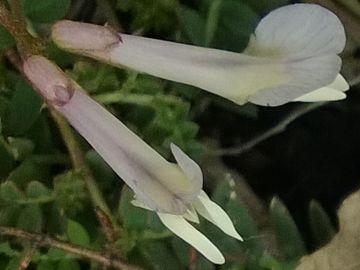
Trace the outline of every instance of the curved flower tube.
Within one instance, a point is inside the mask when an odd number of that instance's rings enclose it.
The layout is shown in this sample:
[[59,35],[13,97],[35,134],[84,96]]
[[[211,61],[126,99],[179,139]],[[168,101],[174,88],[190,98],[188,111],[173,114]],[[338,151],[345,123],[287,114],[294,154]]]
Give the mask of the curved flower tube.
[[[243,104],[247,102],[268,106],[277,106],[292,101],[301,101],[301,97],[316,90],[314,99],[329,100],[341,99],[345,97],[343,91],[349,88],[345,80],[338,74],[341,67],[341,60],[338,54],[343,50],[346,40],[343,26],[337,17],[330,11],[318,5],[310,4],[295,4],[278,8],[271,12],[260,21],[244,53],[237,53],[176,43],[117,33],[107,27],[70,21],[60,21],[53,26],[52,33],[52,38],[57,45],[66,50],[94,58],[116,66],[123,66],[162,78],[195,86],[228,99],[238,104]],[[340,88],[333,88],[329,91],[327,86],[334,83],[337,76],[342,83]],[[319,91],[315,89],[327,87]],[[305,99],[311,100],[311,95]]]
[[190,244],[211,261],[218,264],[224,263],[225,259],[219,250],[202,234],[186,221],[199,222],[198,218],[199,214],[217,226],[225,233],[234,238],[242,240],[241,236],[237,233],[231,220],[221,207],[211,201],[202,189],[203,179],[200,167],[175,145],[171,145],[171,150],[178,164],[171,163],[166,160],[99,104],[90,98],[75,82],[70,79],[54,64],[42,56],[31,56],[25,61],[23,69],[26,76],[47,102],[65,117],[70,123],[104,159],[135,193],[134,205],[142,207],[152,211],[156,211],[163,224],[180,237]]

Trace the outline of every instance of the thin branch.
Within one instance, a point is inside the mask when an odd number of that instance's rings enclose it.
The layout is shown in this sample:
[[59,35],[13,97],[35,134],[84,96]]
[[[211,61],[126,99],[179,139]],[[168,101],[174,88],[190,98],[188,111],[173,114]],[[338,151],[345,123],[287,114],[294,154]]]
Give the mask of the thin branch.
[[268,139],[273,136],[282,132],[286,129],[288,125],[300,117],[324,105],[326,102],[320,102],[316,103],[311,103],[303,105],[301,107],[296,109],[282,120],[274,126],[262,133],[256,136],[249,141],[239,146],[228,148],[216,150],[210,153],[210,155],[214,155],[221,156],[239,155],[247,152],[262,142]]
[[92,260],[97,262],[108,267],[112,267],[116,269],[127,270],[141,270],[138,267],[129,265],[118,258],[111,258],[107,257],[101,252],[89,249],[76,245],[63,241],[53,238],[43,234],[30,232],[15,228],[11,227],[6,227],[0,226],[0,235],[7,236],[12,236],[17,238],[29,240],[31,242],[36,244],[37,246],[57,248],[70,253]]
[[32,260],[32,258],[36,249],[35,246],[31,246],[31,247],[25,249],[25,251],[16,269],[17,270],[24,270],[28,268]]

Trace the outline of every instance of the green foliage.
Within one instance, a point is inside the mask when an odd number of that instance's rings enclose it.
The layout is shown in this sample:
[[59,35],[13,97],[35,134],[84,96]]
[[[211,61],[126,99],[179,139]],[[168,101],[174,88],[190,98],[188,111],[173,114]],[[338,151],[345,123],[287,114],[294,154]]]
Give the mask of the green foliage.
[[40,110],[42,103],[42,101],[38,94],[34,91],[28,83],[22,79],[18,78],[19,80],[15,86],[15,90],[10,102],[9,111],[9,117],[8,124],[9,134],[14,135],[22,135],[27,131],[40,115]]
[[311,201],[309,208],[309,215],[310,225],[313,236],[314,239],[318,247],[327,244],[334,236],[336,232],[336,231],[328,215],[322,207],[317,201]]
[[60,19],[64,17],[70,8],[71,0],[23,0],[23,4],[24,12],[28,18],[37,23],[50,23]]
[[60,207],[67,215],[71,217],[76,216],[77,213],[83,210],[85,204],[87,200],[86,189],[84,181],[82,177],[78,174],[70,171],[66,173],[56,176],[54,180],[54,191],[56,195],[56,199],[57,203]]
[[0,24],[0,51],[3,50],[7,49],[14,46],[15,45],[15,41],[8,31],[2,26]]
[[[178,5],[177,0],[140,0],[136,1],[128,0],[117,0],[117,8],[121,11],[130,13],[133,18],[131,23],[131,27],[132,31],[141,29],[147,31],[151,28],[157,32],[168,31],[174,27],[174,23],[176,23],[174,15],[174,8]],[[138,16],[141,14],[143,16]]]
[[83,226],[75,221],[69,219],[67,223],[67,236],[70,242],[71,242],[74,244],[80,245],[83,246],[89,246],[90,244],[90,238],[87,232],[83,227]]
[[270,206],[270,213],[271,221],[273,225],[277,238],[278,243],[280,248],[282,252],[288,260],[295,260],[306,254],[305,245],[296,225],[285,205],[276,197],[272,199]]

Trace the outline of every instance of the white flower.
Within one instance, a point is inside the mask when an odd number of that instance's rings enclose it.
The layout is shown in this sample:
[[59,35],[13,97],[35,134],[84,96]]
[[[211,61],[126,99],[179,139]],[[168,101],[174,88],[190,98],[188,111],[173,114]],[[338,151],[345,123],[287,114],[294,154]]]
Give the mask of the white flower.
[[42,56],[31,56],[25,61],[24,72],[27,77],[47,102],[63,115],[71,124],[104,159],[135,193],[135,199],[134,204],[156,212],[161,220],[170,230],[190,244],[211,261],[218,264],[224,263],[224,258],[220,251],[203,235],[188,223],[185,219],[195,222],[199,222],[197,213],[216,225],[227,234],[237,239],[242,240],[227,214],[216,204],[210,200],[202,189],[203,179],[200,167],[175,145],[171,145],[171,150],[178,164],[171,163],[166,160],[99,104],[90,98],[75,82],[71,80],[54,64]]
[[[297,100],[315,90],[315,100],[333,100],[345,98],[343,91],[349,89],[346,81],[338,74],[341,66],[341,60],[338,55],[344,48],[346,40],[342,24],[334,14],[321,6],[310,4],[295,4],[276,9],[261,20],[250,40],[248,47],[242,54],[226,51],[199,47],[129,35],[115,33],[106,27],[69,21],[61,21],[55,24],[52,31],[52,37],[55,43],[61,47],[70,51],[81,54],[118,66],[125,66],[135,70],[170,80],[195,86],[226,98],[236,103],[241,104],[249,101],[258,105],[275,106]],[[328,89],[328,85],[332,84],[337,76],[342,80],[341,87]],[[311,95],[305,99],[312,100]],[[323,88],[319,93],[318,88]]]

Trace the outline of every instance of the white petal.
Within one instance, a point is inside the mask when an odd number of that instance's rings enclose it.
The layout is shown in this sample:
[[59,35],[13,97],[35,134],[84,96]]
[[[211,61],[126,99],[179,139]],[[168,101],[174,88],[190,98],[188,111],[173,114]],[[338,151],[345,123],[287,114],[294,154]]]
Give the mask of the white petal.
[[342,92],[349,90],[350,86],[349,85],[345,78],[340,74],[338,74],[338,75],[333,83],[328,86],[330,88],[337,89],[335,90],[344,91]]
[[170,147],[173,154],[179,166],[182,170],[186,176],[188,182],[187,185],[187,190],[186,194],[180,194],[180,190],[178,193],[183,198],[191,203],[193,199],[197,197],[201,190],[203,185],[203,177],[201,169],[198,164],[194,161],[187,155],[177,146],[175,144],[171,143]]
[[71,124],[92,146],[127,184],[132,188],[136,195],[136,198],[144,203],[151,209],[165,212],[182,214],[186,211],[187,207],[182,200],[169,190],[167,186],[171,186],[173,184],[175,188],[182,186],[182,182],[186,181],[186,177],[177,166],[168,162],[146,144],[123,124],[101,106],[80,90],[76,90],[70,101],[65,105],[58,109],[67,119]]
[[343,50],[346,40],[344,29],[342,24],[335,14],[328,10],[318,5],[310,4],[295,4],[281,7],[271,12],[261,20],[256,29],[255,34],[255,38],[252,38],[247,50],[247,53],[254,55],[271,56],[275,56],[284,55],[288,58],[295,59],[323,54],[338,54]]
[[198,215],[195,209],[192,205],[190,205],[187,211],[182,215],[185,219],[191,221],[189,222],[197,223],[198,225],[199,221],[200,223]]
[[341,64],[341,60],[337,55],[333,54],[334,55],[326,55],[315,57],[307,58],[303,60],[290,60],[286,64],[287,73],[289,78],[287,83],[274,87],[260,90],[249,98],[249,101],[256,104],[266,106],[278,106],[289,102],[314,90],[328,85],[334,81],[340,70]]
[[346,98],[346,94],[343,92],[334,89],[329,87],[323,87],[298,98],[297,98],[293,101],[308,102],[315,102],[328,101],[332,101],[341,100]]
[[241,241],[244,239],[239,235],[234,226],[230,218],[222,208],[218,205],[209,199],[209,198],[203,190],[198,198],[198,200],[194,202],[194,206],[197,212],[206,219],[221,229],[224,233]]
[[181,238],[186,242],[191,245],[207,258],[207,259],[216,264],[222,264],[225,262],[225,258],[213,243],[186,221],[183,217],[174,215],[158,213],[160,219],[166,227],[176,235]]
[[149,208],[147,205],[142,202],[138,200],[135,199],[131,201],[131,204],[135,206],[136,207],[142,208],[146,210],[153,211],[153,209]]

